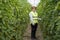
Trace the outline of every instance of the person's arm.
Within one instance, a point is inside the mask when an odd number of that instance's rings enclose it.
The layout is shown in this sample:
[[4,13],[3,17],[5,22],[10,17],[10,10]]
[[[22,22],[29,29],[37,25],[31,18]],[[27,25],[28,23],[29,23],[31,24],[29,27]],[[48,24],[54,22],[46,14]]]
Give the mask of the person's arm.
[[30,11],[29,16],[31,21],[33,21],[33,18],[31,13]]
[[41,20],[41,18],[38,18],[38,20]]
[[32,18],[34,19],[41,20],[41,18]]
[[33,25],[34,25],[33,18],[32,14],[30,12],[29,14],[30,20]]

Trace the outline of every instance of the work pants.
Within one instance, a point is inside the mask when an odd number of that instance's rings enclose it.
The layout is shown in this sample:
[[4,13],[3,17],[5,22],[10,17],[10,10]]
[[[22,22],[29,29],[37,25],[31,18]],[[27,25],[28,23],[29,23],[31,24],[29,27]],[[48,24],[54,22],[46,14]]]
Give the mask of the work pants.
[[35,25],[31,24],[31,38],[35,38],[36,36],[36,32],[38,25],[37,23],[33,24]]

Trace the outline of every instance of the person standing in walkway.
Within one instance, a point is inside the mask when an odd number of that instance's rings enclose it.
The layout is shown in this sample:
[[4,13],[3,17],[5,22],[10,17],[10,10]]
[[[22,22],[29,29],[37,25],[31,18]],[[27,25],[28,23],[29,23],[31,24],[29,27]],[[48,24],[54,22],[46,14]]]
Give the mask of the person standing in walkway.
[[36,32],[38,25],[38,19],[40,20],[42,19],[38,18],[38,14],[36,11],[36,7],[34,6],[33,5],[32,10],[29,14],[30,19],[31,31],[31,37],[32,39],[36,39]]
[[32,7],[32,10],[29,14],[31,27],[31,38],[36,39],[36,32],[38,24],[38,19],[37,21],[38,15],[38,13],[36,11],[36,7]]

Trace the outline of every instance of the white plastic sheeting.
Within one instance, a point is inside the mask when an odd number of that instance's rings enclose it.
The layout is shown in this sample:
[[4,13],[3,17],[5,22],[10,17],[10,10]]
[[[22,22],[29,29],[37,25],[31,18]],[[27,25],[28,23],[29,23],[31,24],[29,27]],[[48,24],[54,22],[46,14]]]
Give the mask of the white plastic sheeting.
[[40,0],[26,0],[31,4],[29,5],[37,7],[40,2]]

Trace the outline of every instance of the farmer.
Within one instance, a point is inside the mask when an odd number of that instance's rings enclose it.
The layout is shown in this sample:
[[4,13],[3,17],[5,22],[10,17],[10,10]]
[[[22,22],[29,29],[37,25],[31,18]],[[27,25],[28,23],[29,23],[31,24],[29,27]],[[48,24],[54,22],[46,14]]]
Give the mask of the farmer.
[[31,37],[32,39],[36,39],[36,32],[38,25],[38,19],[40,20],[42,19],[38,18],[38,14],[36,11],[36,7],[34,6],[33,5],[32,10],[29,14],[31,27]]

